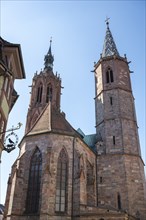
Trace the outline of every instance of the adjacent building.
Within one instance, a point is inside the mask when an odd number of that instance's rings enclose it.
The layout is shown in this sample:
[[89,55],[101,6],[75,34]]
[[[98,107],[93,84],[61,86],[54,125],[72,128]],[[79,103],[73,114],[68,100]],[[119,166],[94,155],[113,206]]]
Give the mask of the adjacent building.
[[18,97],[19,96],[14,88],[14,83],[15,79],[23,79],[25,78],[25,74],[22,57],[21,48],[19,44],[15,44],[8,42],[0,37],[0,159],[1,157],[1,153],[4,147],[3,145],[4,141],[4,137],[8,119],[9,114],[15,103]]
[[11,177],[10,175],[8,182],[4,219],[9,220],[110,220],[146,220],[146,202],[145,187],[144,164],[141,155],[138,134],[138,129],[131,85],[130,74],[127,58],[120,56],[110,30],[108,21],[103,51],[99,60],[94,66],[95,82],[95,88],[96,130],[95,134],[90,134],[86,135],[81,129],[75,130],[66,119],[64,113],[60,111],[61,80],[59,76],[53,72],[53,63],[54,59],[51,49],[51,43],[49,50],[44,59],[44,68],[39,74],[35,74],[32,80],[32,85],[31,98],[27,116],[26,131],[24,136],[20,144],[20,153],[12,167]]

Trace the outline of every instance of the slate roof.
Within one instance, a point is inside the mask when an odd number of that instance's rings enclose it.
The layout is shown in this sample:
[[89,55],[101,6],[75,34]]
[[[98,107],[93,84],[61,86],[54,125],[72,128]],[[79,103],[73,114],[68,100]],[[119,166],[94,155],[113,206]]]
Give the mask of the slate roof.
[[102,57],[106,57],[110,56],[115,55],[119,56],[119,52],[118,51],[115,43],[111,32],[109,26],[108,22],[107,24],[107,27],[106,34],[103,47],[102,56]]

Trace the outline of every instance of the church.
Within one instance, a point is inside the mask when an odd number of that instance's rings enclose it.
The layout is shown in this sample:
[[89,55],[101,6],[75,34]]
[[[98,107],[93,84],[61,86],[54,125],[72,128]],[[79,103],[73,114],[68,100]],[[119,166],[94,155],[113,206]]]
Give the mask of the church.
[[54,58],[52,54],[51,41],[49,49],[44,59],[44,68],[40,72],[35,74],[32,81],[30,104],[28,110],[25,133],[19,145],[20,151],[19,155],[12,167],[11,175],[8,180],[4,219],[7,220],[146,220],[146,193],[145,184],[144,163],[141,156],[135,107],[131,84],[129,64],[125,55],[124,57],[120,56],[107,21],[107,27],[104,41],[103,50],[98,61],[94,64],[95,86],[95,112],[96,134],[85,134],[81,129],[75,130],[67,120],[64,112],[60,111],[61,81],[61,77],[53,72],[53,66]]

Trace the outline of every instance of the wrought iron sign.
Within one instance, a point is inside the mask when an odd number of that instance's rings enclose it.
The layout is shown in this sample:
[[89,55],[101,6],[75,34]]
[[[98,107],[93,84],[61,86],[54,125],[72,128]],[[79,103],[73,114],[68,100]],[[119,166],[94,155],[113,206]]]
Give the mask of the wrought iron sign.
[[17,134],[13,132],[12,132],[6,136],[4,142],[4,150],[8,152],[9,153],[13,150],[14,150],[17,144],[19,139],[18,138]]
[[16,148],[16,146],[18,143],[18,136],[14,131],[14,130],[18,130],[22,125],[21,123],[18,123],[18,126],[14,128],[13,126],[11,129],[10,129],[4,132],[12,132],[10,133],[5,137],[4,144],[4,150],[8,152],[9,153]]

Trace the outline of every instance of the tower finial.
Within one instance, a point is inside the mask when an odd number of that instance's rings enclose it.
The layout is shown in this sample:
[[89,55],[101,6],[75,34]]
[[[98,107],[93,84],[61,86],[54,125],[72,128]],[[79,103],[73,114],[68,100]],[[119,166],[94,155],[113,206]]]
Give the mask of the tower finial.
[[50,45],[49,49],[48,54],[52,55],[51,49],[52,41],[52,37],[50,37]]
[[53,70],[53,64],[54,58],[52,54],[51,48],[52,42],[52,36],[50,39],[50,44],[48,52],[44,59],[45,63],[44,62],[45,66],[44,69]]
[[106,16],[106,20],[105,21],[108,28],[109,26],[109,19],[111,19]]
[[50,38],[50,46],[51,48],[52,40],[52,35]]

